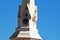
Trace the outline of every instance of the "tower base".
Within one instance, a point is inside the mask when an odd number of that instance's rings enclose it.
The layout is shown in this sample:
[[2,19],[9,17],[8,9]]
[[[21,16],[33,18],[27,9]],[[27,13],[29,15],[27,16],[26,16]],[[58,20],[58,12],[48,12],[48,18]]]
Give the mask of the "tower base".
[[19,31],[18,31],[14,32],[14,33],[10,38],[10,40],[42,40],[37,38],[25,37],[17,37],[17,36],[19,33]]
[[41,40],[41,39],[29,38],[13,38],[11,39],[9,40]]

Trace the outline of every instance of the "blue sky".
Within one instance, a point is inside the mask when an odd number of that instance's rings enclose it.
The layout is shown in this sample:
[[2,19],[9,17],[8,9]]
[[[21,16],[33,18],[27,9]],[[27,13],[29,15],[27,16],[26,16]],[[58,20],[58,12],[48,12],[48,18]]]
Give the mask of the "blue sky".
[[[60,40],[60,0],[36,0],[36,4],[38,7],[38,17],[37,26],[39,33],[41,36],[43,40]],[[17,22],[18,16],[17,18],[18,14],[18,8],[20,4],[21,6],[21,0],[0,0],[0,40],[9,40],[9,38],[14,32],[17,26]]]

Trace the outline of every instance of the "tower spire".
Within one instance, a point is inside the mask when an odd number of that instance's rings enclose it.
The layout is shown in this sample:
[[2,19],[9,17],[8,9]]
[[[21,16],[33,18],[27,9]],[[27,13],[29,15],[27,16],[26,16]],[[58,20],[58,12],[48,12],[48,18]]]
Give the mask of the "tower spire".
[[17,27],[15,32],[10,38],[10,40],[42,40],[40,35],[38,34],[37,25],[36,27],[37,17],[37,6],[35,4],[35,0],[22,0],[22,4],[23,5],[19,6],[18,17],[18,27]]

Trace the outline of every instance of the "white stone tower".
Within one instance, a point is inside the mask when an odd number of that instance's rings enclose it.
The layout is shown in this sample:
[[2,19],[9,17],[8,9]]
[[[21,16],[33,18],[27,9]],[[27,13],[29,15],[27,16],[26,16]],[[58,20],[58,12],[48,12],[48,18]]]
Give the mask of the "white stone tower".
[[22,4],[23,5],[19,6],[18,17],[18,27],[17,27],[15,32],[10,38],[10,40],[42,40],[39,34],[38,35],[37,25],[36,27],[37,17],[37,6],[35,4],[35,0],[22,0]]

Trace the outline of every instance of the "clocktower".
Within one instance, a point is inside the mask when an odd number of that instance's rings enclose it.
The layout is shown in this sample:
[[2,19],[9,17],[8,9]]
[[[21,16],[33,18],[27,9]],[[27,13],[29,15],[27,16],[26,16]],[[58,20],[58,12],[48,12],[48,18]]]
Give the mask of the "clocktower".
[[37,25],[36,27],[37,17],[37,6],[35,4],[35,0],[22,0],[22,4],[23,5],[19,6],[18,15],[18,27],[17,27],[15,32],[14,33],[10,38],[10,40],[42,40],[39,34],[38,35]]

